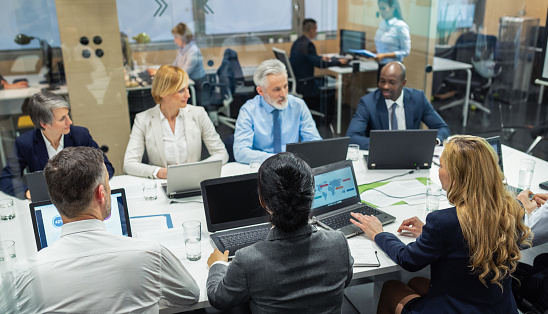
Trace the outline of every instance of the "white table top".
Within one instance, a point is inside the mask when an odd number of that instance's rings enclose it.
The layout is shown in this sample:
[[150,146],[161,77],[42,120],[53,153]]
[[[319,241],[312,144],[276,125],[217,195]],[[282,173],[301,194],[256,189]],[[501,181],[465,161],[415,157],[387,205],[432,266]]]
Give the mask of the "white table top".
[[473,65],[466,63],[460,62],[448,59],[438,57],[434,57],[433,66],[433,71],[445,71],[460,70],[471,69]]
[[[186,203],[172,203],[165,195],[158,184],[158,199],[153,201],[143,201],[141,183],[149,179],[123,175],[112,178],[110,182],[111,188],[125,187],[130,217],[159,214],[170,214],[174,227],[168,231],[171,240],[166,246],[178,257],[193,276],[200,288],[201,294],[199,303],[191,308],[177,309],[163,309],[161,313],[168,313],[209,306],[205,285],[208,271],[206,263],[207,259],[213,250],[206,224],[201,196],[192,197],[179,200]],[[0,221],[0,240],[15,240],[18,258],[21,259],[36,254],[36,248],[28,204],[28,201],[15,199],[16,219],[9,221]],[[527,155],[509,147],[503,145],[504,162],[508,183],[515,185],[518,179],[518,170],[515,166],[521,158],[532,158],[537,161],[533,179],[532,188],[533,192],[541,192],[537,184],[548,179],[548,162]],[[202,222],[202,258],[198,261],[190,262],[185,257],[185,251],[181,223],[188,220],[198,220]],[[404,219],[414,216],[424,219],[426,213],[424,204],[413,206],[405,205],[389,206],[381,209],[396,217],[396,221],[384,227],[386,231],[396,234],[403,242],[408,243],[413,242],[414,238],[397,234],[396,230]],[[359,185],[407,172],[406,170],[370,170],[366,169],[362,151],[359,160],[354,162],[354,167]],[[382,250],[378,249],[378,257],[381,263],[381,267],[354,267],[354,279],[373,276],[402,270]],[[228,176],[254,172],[249,165],[230,163],[222,167],[222,176]],[[439,184],[438,173],[438,168],[434,166],[429,170],[421,170],[397,179],[405,180],[418,177],[429,177]],[[522,260],[530,262],[536,254],[548,251],[548,244],[524,251]],[[451,207],[446,200],[440,204],[440,208]],[[434,154],[439,155],[442,149],[437,148]],[[147,239],[147,234],[138,235]],[[173,237],[182,239],[174,242]],[[166,180],[157,180],[160,184]]]

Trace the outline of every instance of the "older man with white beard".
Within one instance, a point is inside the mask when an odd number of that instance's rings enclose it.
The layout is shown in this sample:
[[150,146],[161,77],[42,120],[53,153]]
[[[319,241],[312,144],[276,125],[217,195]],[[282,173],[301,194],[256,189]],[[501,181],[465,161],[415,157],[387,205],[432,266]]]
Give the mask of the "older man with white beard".
[[286,144],[301,141],[322,140],[319,134],[314,121],[306,104],[303,100],[288,94],[288,87],[287,70],[283,63],[275,59],[270,59],[261,63],[254,74],[254,81],[258,95],[244,104],[240,110],[237,120],[234,138],[234,156],[236,161],[242,163],[261,162],[273,155],[286,150]]

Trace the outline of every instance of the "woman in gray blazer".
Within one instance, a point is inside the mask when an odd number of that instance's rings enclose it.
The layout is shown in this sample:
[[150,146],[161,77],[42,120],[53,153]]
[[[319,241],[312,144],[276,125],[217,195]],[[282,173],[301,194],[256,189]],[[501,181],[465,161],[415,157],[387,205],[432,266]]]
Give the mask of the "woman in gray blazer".
[[[225,164],[228,160],[228,154],[225,147],[203,107],[198,107],[187,104],[189,97],[189,78],[185,71],[177,67],[169,65],[164,65],[158,70],[153,81],[151,93],[157,105],[154,107],[136,115],[129,141],[124,158],[124,172],[131,175],[153,178],[167,178],[167,166],[172,165],[200,161],[203,140],[211,156],[205,160],[222,160]],[[140,161],[146,148],[149,164],[145,164]]]
[[265,240],[237,251],[232,263],[228,264],[228,251],[222,253],[217,249],[212,253],[207,262],[210,267],[207,283],[208,299],[212,306],[219,309],[228,309],[249,301],[252,313],[340,313],[344,288],[350,283],[353,272],[353,260],[345,236],[339,231],[318,230],[308,223],[311,207],[315,194],[313,174],[309,166],[301,159],[290,153],[280,153],[267,159],[260,168],[258,174],[258,192],[261,205],[270,215],[270,221],[273,226]]

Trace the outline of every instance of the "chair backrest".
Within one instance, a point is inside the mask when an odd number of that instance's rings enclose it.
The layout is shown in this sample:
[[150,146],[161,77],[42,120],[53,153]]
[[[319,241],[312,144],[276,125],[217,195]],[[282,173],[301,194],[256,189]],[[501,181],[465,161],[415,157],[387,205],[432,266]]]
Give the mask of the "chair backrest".
[[[474,32],[467,32],[460,35],[455,44],[452,54],[452,60],[475,65],[475,69],[473,76],[477,77],[479,73],[484,78],[494,77],[497,74],[495,70],[492,75],[487,75],[489,71],[479,67],[480,63],[483,66],[494,66],[496,42],[497,40],[495,36],[490,35],[478,34]],[[462,75],[464,79],[465,74],[460,72],[458,75]]]
[[236,83],[239,84],[243,85],[245,82],[245,80],[241,66],[239,62],[238,57],[236,51],[235,51],[231,49],[226,49],[224,54],[224,58],[228,60],[230,63],[232,67],[233,72]]
[[297,93],[297,81],[290,62],[286,52],[284,50],[274,47],[272,47],[275,57],[285,65],[288,73],[288,81],[291,82],[291,88],[290,93],[298,97],[303,97]]

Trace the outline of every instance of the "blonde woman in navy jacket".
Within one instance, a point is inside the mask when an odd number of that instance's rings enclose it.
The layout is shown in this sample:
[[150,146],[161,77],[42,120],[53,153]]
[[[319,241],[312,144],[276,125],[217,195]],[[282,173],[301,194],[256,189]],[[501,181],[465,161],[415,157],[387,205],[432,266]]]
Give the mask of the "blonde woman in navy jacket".
[[512,295],[511,278],[520,257],[519,245],[529,243],[530,230],[523,222],[524,210],[505,188],[503,182],[504,177],[498,165],[498,156],[483,138],[461,135],[452,137],[447,141],[440,161],[439,178],[449,200],[455,207],[429,213],[424,224],[416,217],[403,221],[398,231],[409,231],[418,236],[416,242],[405,245],[393,234],[384,232],[377,218],[353,214],[355,224],[364,230],[367,236],[374,240],[394,261],[408,271],[416,271],[431,265],[431,280],[414,278],[406,285],[399,281],[388,281],[384,284],[376,313],[517,313],[516,303]]

